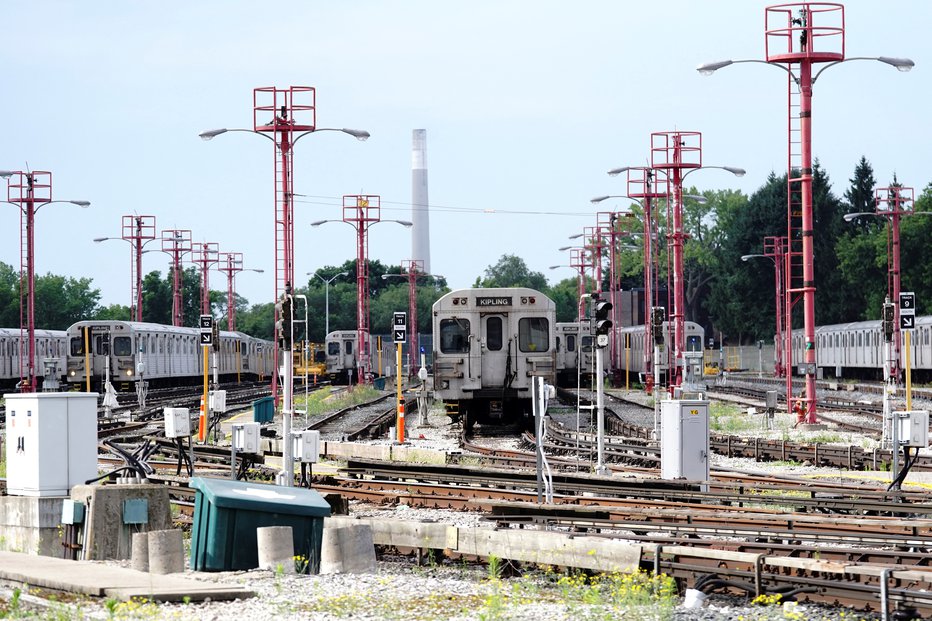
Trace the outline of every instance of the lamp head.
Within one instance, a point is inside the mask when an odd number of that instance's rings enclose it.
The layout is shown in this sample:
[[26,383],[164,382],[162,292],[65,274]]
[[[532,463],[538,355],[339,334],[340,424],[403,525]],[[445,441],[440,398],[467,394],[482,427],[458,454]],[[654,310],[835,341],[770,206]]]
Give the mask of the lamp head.
[[99,243],[111,239],[108,237],[100,237],[99,238],[95,238],[92,240],[96,243]]
[[81,200],[71,200],[73,201],[69,201],[69,202],[82,208],[86,208],[90,206],[91,203],[89,201]]
[[394,221],[402,225],[407,228],[409,228],[413,227],[413,222],[409,221],[401,220],[396,220]]
[[226,133],[229,129],[223,128],[218,129],[208,130],[200,133],[199,137],[205,141],[208,141],[221,134]]
[[598,196],[591,199],[590,200],[591,203],[596,204],[608,199],[611,198],[609,195],[604,195],[602,196]]
[[627,171],[631,168],[626,166],[624,167],[617,168],[610,170],[609,170],[607,174],[611,176],[616,176]]
[[366,141],[370,136],[369,132],[364,130],[360,130],[347,128],[342,128],[341,131],[354,137],[360,141]]
[[733,64],[733,60],[723,60],[725,61],[720,61],[708,63],[699,66],[697,69],[698,72],[703,75],[710,75],[717,70]]
[[329,221],[327,220],[321,220],[313,222],[311,224],[312,227],[317,227]]
[[915,63],[910,59],[906,58],[886,57],[882,56],[877,58],[878,61],[888,64],[894,67],[899,71],[904,72],[908,72],[914,67]]
[[9,179],[12,175],[16,174],[12,171],[0,170],[0,178]]
[[738,167],[727,166],[723,166],[722,168],[738,177],[743,177],[746,173],[745,169]]

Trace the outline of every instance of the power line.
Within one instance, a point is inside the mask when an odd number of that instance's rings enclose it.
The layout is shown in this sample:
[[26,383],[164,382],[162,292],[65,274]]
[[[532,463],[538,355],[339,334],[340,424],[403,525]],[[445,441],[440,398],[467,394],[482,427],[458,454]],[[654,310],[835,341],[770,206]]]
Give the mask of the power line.
[[[410,209],[419,211],[426,209],[432,212],[467,213],[472,214],[498,214],[521,215],[534,215],[588,217],[592,216],[592,212],[568,212],[525,210],[456,207],[431,204],[426,207],[420,206],[415,206],[411,203],[398,201],[390,201],[382,200],[381,204],[399,205],[399,207],[385,209],[389,211],[394,210]],[[342,207],[342,197],[301,195],[309,199],[323,199],[321,200],[307,200],[295,199],[294,203],[299,203],[338,207]]]

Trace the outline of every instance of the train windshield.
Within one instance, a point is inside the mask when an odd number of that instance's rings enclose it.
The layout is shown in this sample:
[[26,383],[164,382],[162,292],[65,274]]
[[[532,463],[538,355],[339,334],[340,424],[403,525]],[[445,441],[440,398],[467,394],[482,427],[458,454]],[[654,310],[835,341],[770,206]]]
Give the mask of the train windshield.
[[468,353],[469,349],[469,324],[468,320],[462,319],[442,319],[440,322],[440,351],[443,353]]
[[686,351],[702,351],[702,337],[700,336],[693,335],[687,337],[686,347]]
[[113,353],[117,356],[128,356],[132,355],[132,346],[130,337],[115,337],[113,341]]
[[340,344],[337,342],[331,342],[327,344],[327,354],[331,356],[336,356],[340,354]]
[[84,339],[81,337],[75,337],[71,339],[70,347],[72,356],[84,355]]
[[523,352],[546,352],[549,348],[549,322],[546,318],[540,317],[528,317],[519,319],[519,349]]

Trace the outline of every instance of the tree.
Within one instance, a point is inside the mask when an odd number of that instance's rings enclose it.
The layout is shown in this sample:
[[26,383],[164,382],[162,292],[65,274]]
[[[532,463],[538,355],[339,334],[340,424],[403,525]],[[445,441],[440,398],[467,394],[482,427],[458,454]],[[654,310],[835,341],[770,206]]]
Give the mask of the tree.
[[35,278],[35,326],[47,329],[65,330],[75,322],[94,315],[97,309],[100,296],[99,290],[91,288],[91,279],[85,278],[74,279],[49,274]]
[[578,318],[578,278],[567,278],[558,282],[546,291],[547,295],[553,300],[556,306],[556,320],[559,322],[575,322]]
[[172,317],[173,297],[171,276],[169,272],[169,277],[163,280],[159,271],[152,271],[143,278],[143,307],[142,317],[143,321],[168,325],[173,325]]
[[514,255],[504,254],[496,264],[487,268],[483,279],[476,279],[476,286],[483,287],[526,287],[543,292],[547,287],[547,282],[543,273],[530,271],[523,259]]

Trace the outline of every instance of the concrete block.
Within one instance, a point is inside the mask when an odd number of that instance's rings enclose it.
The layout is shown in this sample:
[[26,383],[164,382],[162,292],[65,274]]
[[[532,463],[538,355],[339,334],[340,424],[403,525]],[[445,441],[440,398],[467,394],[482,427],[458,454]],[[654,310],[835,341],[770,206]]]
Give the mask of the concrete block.
[[61,557],[63,553],[61,533],[59,527],[66,497],[0,496],[0,550],[10,551],[36,555]]
[[271,526],[257,528],[258,565],[260,569],[265,569],[273,571],[284,571],[284,573],[295,573],[293,530],[291,526]]
[[138,571],[145,572],[149,572],[149,560],[148,553],[149,539],[148,537],[149,533],[143,532],[139,533],[133,533],[132,538],[132,555],[131,560],[133,569]]
[[372,529],[369,524],[358,523],[338,526],[325,524],[322,542],[320,570],[320,574],[345,573],[373,573],[376,568],[376,563]]
[[[136,485],[79,485],[72,488],[71,499],[84,503],[87,508],[84,526],[86,530],[84,560],[130,559],[132,554],[132,533],[171,529],[172,525],[169,495],[166,486],[150,484]],[[124,500],[146,500],[148,508],[147,523],[124,525]]]
[[155,574],[183,573],[184,569],[184,553],[182,531],[177,529],[169,530],[151,531],[147,533],[148,541],[149,572]]

